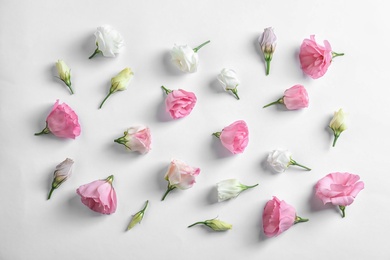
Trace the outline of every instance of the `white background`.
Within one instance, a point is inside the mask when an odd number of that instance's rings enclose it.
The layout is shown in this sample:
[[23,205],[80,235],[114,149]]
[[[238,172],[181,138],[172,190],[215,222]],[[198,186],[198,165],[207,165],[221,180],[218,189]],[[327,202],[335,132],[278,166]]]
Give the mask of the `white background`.
[[[199,1],[91,1],[1,0],[0,5],[0,65],[1,171],[0,260],[39,259],[275,259],[390,259],[388,240],[390,207],[388,186],[389,110],[387,104],[389,93],[388,11],[386,1]],[[346,210],[347,217],[343,220],[337,207],[323,204],[314,195],[313,189],[316,182],[325,175],[337,171],[359,174],[366,187]],[[319,43],[327,39],[335,52],[344,52],[346,56],[336,58],[323,78],[314,80],[302,75],[298,57],[300,43],[314,33]],[[309,222],[296,225],[278,237],[269,239],[263,235],[261,220],[264,205],[274,195],[294,206],[300,216],[310,218]],[[107,216],[93,212],[83,205],[75,191],[81,185],[110,175],[115,174],[114,186],[118,197],[117,213]],[[76,140],[63,140],[50,135],[36,136],[32,134],[43,129],[46,117],[57,98],[69,104],[79,116],[82,132]],[[164,202],[160,201],[167,184],[163,177],[172,157],[202,169],[193,189],[171,192]],[[89,61],[88,56],[95,50],[94,30],[102,24],[110,24],[123,34],[126,44],[124,52],[114,59],[99,56]],[[239,119],[247,121],[250,133],[249,145],[243,154],[230,155],[211,134]],[[190,116],[180,120],[170,120],[164,109],[165,95],[160,85],[173,89],[182,88],[196,93],[198,102]],[[174,43],[195,46],[207,40],[212,42],[199,51],[200,65],[197,73],[183,74],[171,65],[169,51]],[[145,155],[132,154],[114,142],[129,127],[138,124],[148,125],[152,133],[152,151]],[[284,90],[296,84],[303,84],[310,93],[310,108],[298,111],[286,111],[280,105],[262,109],[264,105],[281,97]],[[295,160],[312,168],[311,173],[293,166],[282,174],[272,173],[264,163],[268,152],[277,148],[288,148]],[[228,178],[236,178],[248,185],[259,183],[258,187],[247,191],[234,200],[217,204],[215,183]],[[278,40],[269,76],[265,76],[264,62],[256,39],[265,27],[274,27]],[[112,95],[101,110],[96,109],[110,88],[110,79],[125,67],[131,67],[136,74],[128,89]],[[67,157],[75,161],[73,176],[54,192],[51,200],[46,200],[55,166]],[[223,67],[235,69],[240,78],[239,101],[219,87],[216,76]],[[334,112],[342,107],[350,116],[349,129],[342,134],[335,148],[330,147],[333,137],[327,126]],[[200,226],[187,229],[188,224],[216,217],[234,225],[229,232],[217,233]],[[56,77],[55,62],[62,58],[72,70],[73,96]],[[124,232],[132,214],[140,210],[148,198],[150,204],[143,221],[129,232]]]

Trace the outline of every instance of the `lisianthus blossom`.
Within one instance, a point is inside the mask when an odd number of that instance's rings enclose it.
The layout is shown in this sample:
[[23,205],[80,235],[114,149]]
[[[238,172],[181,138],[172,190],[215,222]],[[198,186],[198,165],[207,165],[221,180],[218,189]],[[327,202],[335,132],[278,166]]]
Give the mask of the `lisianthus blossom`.
[[292,155],[290,151],[281,149],[277,149],[269,153],[267,160],[268,164],[269,164],[271,168],[277,172],[283,172],[287,169],[288,169],[290,165],[295,165],[303,168],[309,171],[312,169],[298,163],[294,160],[292,159]]
[[284,91],[284,96],[275,101],[264,106],[263,108],[276,104],[284,104],[288,110],[295,110],[308,107],[309,103],[309,99],[308,94],[304,86],[300,85],[294,85],[294,86]]
[[122,35],[116,30],[112,27],[108,25],[102,25],[104,26],[97,27],[97,29],[94,35],[95,35],[96,39],[96,45],[97,47],[93,54],[89,57],[89,59],[93,58],[95,55],[101,53],[103,56],[108,57],[115,57],[116,55],[117,54],[121,52],[124,46],[124,41]]
[[192,48],[187,45],[177,45],[175,44],[171,51],[171,60],[174,65],[179,69],[184,72],[187,72],[192,73],[197,71],[199,58],[198,57],[198,50],[211,41],[207,41],[195,48]]

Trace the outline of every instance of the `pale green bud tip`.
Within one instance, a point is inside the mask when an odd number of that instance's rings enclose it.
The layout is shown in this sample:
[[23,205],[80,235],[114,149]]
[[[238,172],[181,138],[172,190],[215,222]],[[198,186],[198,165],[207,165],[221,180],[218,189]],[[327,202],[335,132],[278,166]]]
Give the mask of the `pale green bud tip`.
[[215,219],[211,219],[213,220],[209,220],[205,221],[205,225],[209,227],[215,231],[225,231],[231,229],[232,229],[232,225],[228,223]]

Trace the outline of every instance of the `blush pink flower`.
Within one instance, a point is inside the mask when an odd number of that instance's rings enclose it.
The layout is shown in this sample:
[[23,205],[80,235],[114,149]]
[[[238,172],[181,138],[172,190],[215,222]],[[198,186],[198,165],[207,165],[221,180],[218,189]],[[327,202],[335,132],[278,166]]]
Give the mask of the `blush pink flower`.
[[99,180],[80,186],[77,190],[77,194],[81,196],[82,203],[94,211],[103,214],[111,214],[115,212],[117,207],[117,199],[115,190],[112,185],[112,182],[114,178],[113,174],[104,180]]
[[220,138],[222,145],[230,151],[231,153],[236,154],[244,152],[244,151],[248,144],[249,139],[249,135],[248,128],[246,122],[242,120],[239,120],[222,129],[222,131],[213,133],[213,135],[219,138]]
[[167,190],[162,199],[164,200],[168,193],[174,189],[178,188],[182,190],[188,189],[192,187],[196,181],[195,182],[195,178],[200,174],[200,169],[196,167],[192,167],[181,161],[174,159],[171,162],[169,167],[166,173],[164,178],[168,181],[168,186]]
[[142,154],[144,154],[148,153],[151,149],[151,137],[150,130],[148,127],[142,126],[138,126],[134,127],[131,127],[124,132],[124,136],[123,136],[113,141],[123,145],[128,149],[132,151],[136,151]]
[[353,203],[354,200],[357,195],[364,187],[364,182],[358,180],[361,178],[357,175],[345,172],[344,173],[338,172],[327,174],[324,178],[319,180],[315,186],[315,192],[316,196],[322,200],[324,204],[331,203],[338,206],[342,212],[342,217],[345,217],[345,207]]
[[309,103],[309,99],[308,94],[304,86],[298,84],[284,91],[284,96],[280,98],[276,101],[270,103],[264,106],[263,108],[276,104],[284,104],[288,110],[295,110],[304,108],[308,107]]
[[331,63],[333,58],[339,56],[343,56],[343,53],[337,53],[333,52],[330,44],[326,39],[324,42],[324,46],[319,45],[315,40],[315,36],[311,34],[310,39],[304,39],[304,40],[300,48],[299,59],[300,59],[301,67],[304,73],[314,79],[322,77],[326,72]]
[[163,86],[162,87],[165,92],[166,92],[167,96],[165,103],[166,103],[166,109],[167,111],[173,119],[177,119],[185,117],[189,115],[193,109],[197,101],[197,99],[194,93],[193,92],[189,92],[181,89],[177,90],[172,90],[168,89]]
[[52,109],[46,120],[46,127],[40,132],[34,135],[39,135],[51,133],[58,137],[65,138],[70,138],[74,139],[80,135],[81,129],[80,125],[78,121],[78,117],[76,113],[65,103],[59,104],[59,100],[57,100]]
[[272,200],[269,200],[266,204],[263,212],[263,216],[262,221],[264,233],[267,237],[274,237],[279,235],[288,229],[295,224],[302,222],[307,222],[309,219],[304,219],[296,215],[296,211],[295,208],[288,204],[284,200],[280,201],[275,195]]

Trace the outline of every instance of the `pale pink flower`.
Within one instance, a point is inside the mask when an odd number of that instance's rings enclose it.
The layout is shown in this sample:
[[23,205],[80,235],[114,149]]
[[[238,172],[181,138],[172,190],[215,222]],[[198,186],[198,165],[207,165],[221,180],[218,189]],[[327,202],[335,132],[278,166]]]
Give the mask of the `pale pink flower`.
[[315,40],[315,36],[311,34],[310,39],[304,39],[304,40],[300,48],[299,59],[300,59],[301,67],[304,73],[314,79],[322,77],[326,72],[331,63],[332,59],[337,56],[341,56],[345,54],[341,53],[337,53],[333,52],[330,44],[326,39],[324,42],[324,46],[319,45]]
[[71,176],[72,172],[72,169],[74,162],[72,159],[66,158],[64,161],[57,165],[55,170],[53,174],[53,179],[50,191],[47,199],[49,200],[54,190],[56,189]]
[[342,217],[345,217],[345,207],[353,203],[354,200],[357,195],[364,187],[364,182],[358,180],[361,178],[357,175],[345,172],[344,173],[338,172],[334,172],[336,173],[331,173],[319,180],[315,186],[315,192],[316,196],[322,200],[324,204],[329,203],[339,206],[342,212]]
[[231,153],[236,154],[244,152],[244,151],[248,144],[249,140],[249,133],[248,128],[246,122],[242,120],[239,120],[222,129],[222,131],[213,133],[214,136],[218,137],[221,141],[222,145],[230,151]]
[[144,154],[150,151],[151,149],[151,137],[150,130],[148,127],[142,126],[138,126],[134,127],[131,127],[124,132],[124,136],[114,140],[116,142],[123,145],[128,149],[132,151],[136,151],[142,154]]
[[277,38],[274,32],[272,27],[269,27],[264,29],[264,33],[260,36],[258,40],[266,62],[266,75],[269,75],[270,67],[270,63],[272,59],[276,46],[276,42]]
[[189,115],[193,109],[197,101],[197,99],[194,93],[193,92],[189,92],[181,89],[176,90],[172,90],[168,89],[163,86],[162,87],[167,95],[165,102],[166,104],[166,109],[167,111],[173,119],[177,119],[185,117]]
[[263,108],[276,104],[284,104],[288,110],[295,110],[308,107],[309,103],[309,99],[308,94],[304,86],[298,84],[284,91],[284,96],[280,98],[276,101],[270,103],[264,106]]
[[92,210],[99,213],[106,214],[111,214],[115,212],[117,207],[117,199],[115,190],[112,185],[112,182],[114,178],[113,174],[104,180],[99,180],[80,186],[77,190],[77,194],[81,196],[81,202]]
[[78,117],[76,113],[65,103],[59,104],[59,100],[57,100],[52,109],[46,120],[46,127],[40,132],[34,135],[39,135],[51,133],[58,137],[65,138],[70,138],[74,139],[80,135],[81,129],[80,125],[78,121]]
[[174,159],[171,162],[169,167],[166,173],[164,178],[168,181],[168,186],[167,190],[162,199],[163,201],[169,192],[176,188],[183,190],[191,188],[194,184],[196,182],[195,179],[200,173],[200,169],[196,167],[192,167],[181,161]]
[[266,204],[264,208],[262,221],[263,223],[263,228],[264,234],[268,237],[274,237],[279,235],[290,228],[292,226],[297,223],[309,221],[297,216],[295,208],[288,204],[284,200],[280,201],[275,195],[272,200],[269,200]]

